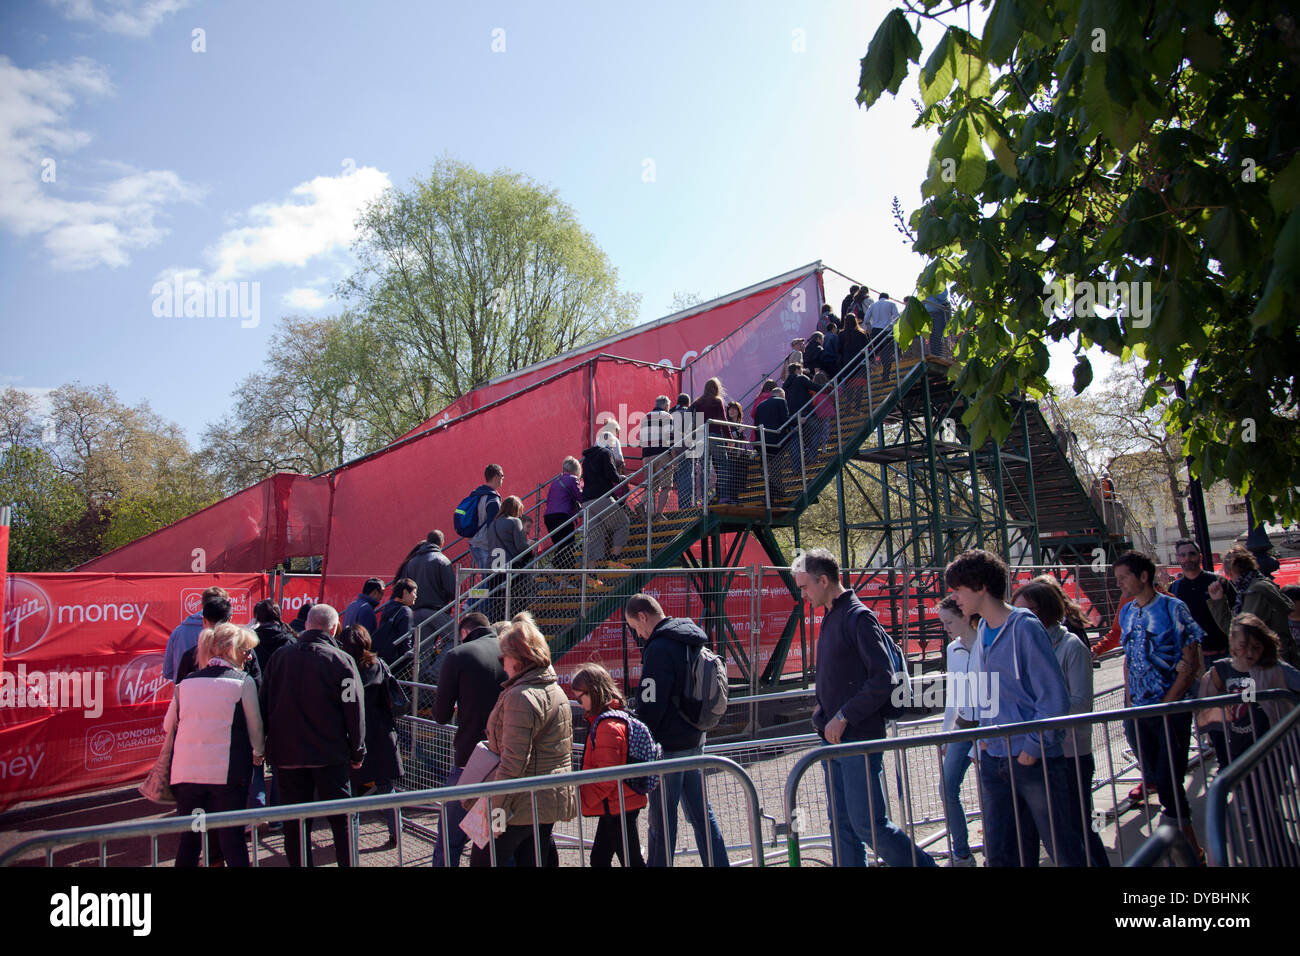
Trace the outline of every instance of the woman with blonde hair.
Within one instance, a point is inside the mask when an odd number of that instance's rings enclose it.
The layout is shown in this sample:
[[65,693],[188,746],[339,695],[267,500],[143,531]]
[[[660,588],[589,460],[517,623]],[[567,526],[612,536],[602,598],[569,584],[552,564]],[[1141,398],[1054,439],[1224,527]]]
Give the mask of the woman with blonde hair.
[[[526,612],[516,616],[500,636],[501,661],[508,677],[502,693],[486,721],[487,745],[501,760],[488,778],[494,781],[572,772],[572,714],[567,696],[559,687],[546,639]],[[471,866],[490,867],[494,853],[497,863],[512,857],[517,867],[537,867],[538,845],[549,850],[553,824],[574,818],[578,807],[572,787],[556,787],[492,798],[490,810],[504,810],[504,830],[493,835],[493,843],[471,850]],[[545,865],[558,866],[558,856],[552,851],[546,853]]]
[[[243,657],[258,641],[254,634],[229,622],[201,632],[198,647],[199,667],[177,683],[163,724],[164,732],[175,732],[170,781],[177,801],[177,816],[189,816],[199,810],[209,813],[243,809],[254,767],[261,768],[265,750],[264,728],[254,679],[242,671]],[[249,866],[243,828],[227,827],[213,831],[227,866]],[[199,861],[202,840],[197,829],[181,833],[175,866],[196,866]]]

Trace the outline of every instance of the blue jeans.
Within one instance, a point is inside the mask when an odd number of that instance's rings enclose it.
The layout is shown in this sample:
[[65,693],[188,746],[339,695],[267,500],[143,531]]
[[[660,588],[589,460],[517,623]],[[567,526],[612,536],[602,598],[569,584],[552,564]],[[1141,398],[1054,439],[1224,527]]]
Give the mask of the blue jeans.
[[962,783],[971,763],[972,744],[967,742],[947,745],[942,764],[944,808],[953,857],[965,858],[970,855],[966,812],[960,798]]
[[[435,845],[431,865],[435,867],[458,867],[464,850],[469,841],[468,835],[461,829],[460,824],[467,814],[460,801],[449,801],[444,808],[444,812],[439,814],[439,826],[440,832]],[[451,787],[457,784],[463,771],[462,767],[453,767],[449,772],[444,786]],[[448,848],[447,854],[448,862],[444,862],[444,847]]]
[[[711,807],[704,799],[702,775],[700,771],[688,771],[684,773],[668,774],[661,777],[660,784],[650,795],[648,841],[649,850],[648,867],[663,867],[668,865],[668,859],[675,851],[678,820],[678,804],[685,798],[683,809],[693,829],[701,859],[705,866],[709,865],[710,846],[714,867],[729,867],[729,859],[721,831]],[[663,760],[703,754],[703,747],[691,749],[663,752]],[[667,840],[663,831],[666,816]]]
[[1039,859],[1038,843],[1040,836],[1057,866],[1085,866],[1081,821],[1069,809],[1067,769],[1064,757],[1045,757],[1030,766],[1021,765],[1015,758],[995,757],[984,754],[980,760],[980,775],[983,793],[985,852],[989,866],[1037,866]]
[[866,867],[866,849],[869,845],[887,865],[893,867],[936,866],[934,860],[915,845],[905,832],[887,817],[883,780],[883,754],[873,753],[864,758],[860,755],[834,759],[823,763],[831,816],[835,866]]
[[678,508],[682,510],[693,508],[695,501],[694,487],[697,480],[696,474],[700,458],[691,458],[689,453],[692,449],[688,448],[682,452],[676,463],[674,479],[677,492]]

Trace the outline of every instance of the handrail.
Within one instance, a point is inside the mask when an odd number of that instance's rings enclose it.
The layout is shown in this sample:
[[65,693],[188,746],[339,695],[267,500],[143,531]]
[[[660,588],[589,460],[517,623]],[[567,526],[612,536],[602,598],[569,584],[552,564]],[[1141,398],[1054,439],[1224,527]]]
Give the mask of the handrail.
[[[1227,807],[1228,797],[1241,778],[1253,770],[1300,721],[1300,707],[1295,707],[1262,737],[1218,773],[1207,794],[1206,811],[1207,851],[1213,866],[1229,866]],[[1257,692],[1256,699],[1264,699],[1274,691]],[[1233,699],[1240,701],[1239,695]]]
[[[536,791],[697,770],[721,770],[736,778],[747,798],[751,847],[757,867],[762,865],[763,854],[758,793],[751,777],[739,764],[725,757],[703,754],[664,760],[481,783],[289,805],[208,813],[204,813],[204,831],[268,822],[289,822],[326,816],[398,809],[421,805]],[[98,841],[103,862],[106,842],[115,838],[150,837],[190,831],[195,823],[191,816],[171,817],[75,828],[45,834],[22,841],[0,855],[0,867],[9,866],[34,849],[44,848],[48,865],[56,847]],[[356,860],[356,830],[352,832],[353,856]],[[153,843],[153,859],[156,864],[157,844]]]

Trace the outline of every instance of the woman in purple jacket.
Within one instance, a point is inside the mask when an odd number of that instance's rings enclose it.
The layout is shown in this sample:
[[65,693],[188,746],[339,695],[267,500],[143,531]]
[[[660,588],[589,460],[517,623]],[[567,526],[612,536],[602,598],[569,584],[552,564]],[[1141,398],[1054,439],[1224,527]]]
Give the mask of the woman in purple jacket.
[[[575,523],[573,519],[582,506],[581,463],[570,455],[563,460],[562,474],[552,481],[548,491],[545,514],[543,519],[554,546],[554,567],[558,569],[573,569]],[[556,535],[557,530],[563,525],[568,525]]]

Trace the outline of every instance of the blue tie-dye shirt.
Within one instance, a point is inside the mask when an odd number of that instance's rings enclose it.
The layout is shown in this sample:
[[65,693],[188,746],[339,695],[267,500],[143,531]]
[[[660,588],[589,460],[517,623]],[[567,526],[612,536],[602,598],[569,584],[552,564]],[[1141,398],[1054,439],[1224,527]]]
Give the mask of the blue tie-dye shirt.
[[1176,667],[1187,645],[1201,642],[1205,633],[1192,617],[1189,607],[1181,600],[1158,592],[1155,600],[1143,607],[1131,600],[1120,612],[1121,642],[1126,658],[1131,705],[1137,706],[1160,703],[1177,678]]

